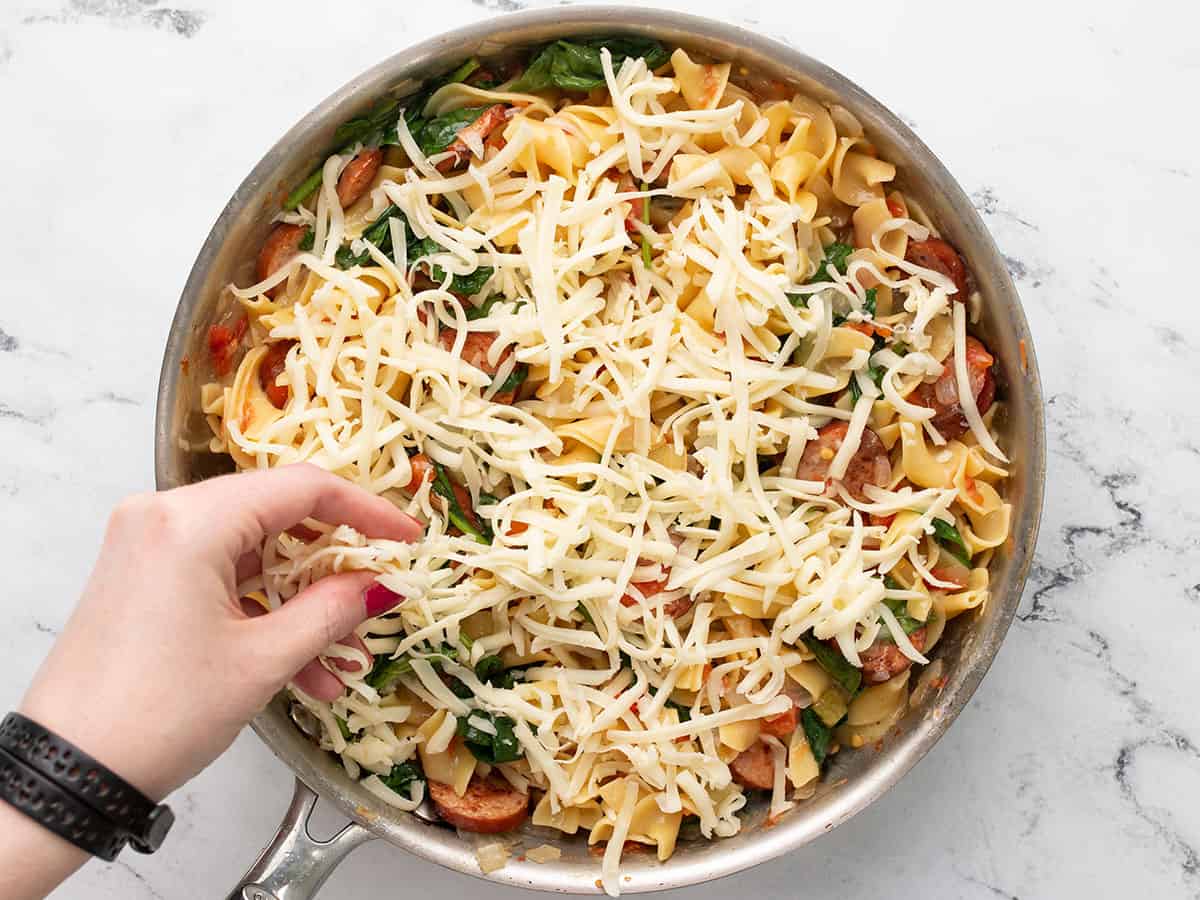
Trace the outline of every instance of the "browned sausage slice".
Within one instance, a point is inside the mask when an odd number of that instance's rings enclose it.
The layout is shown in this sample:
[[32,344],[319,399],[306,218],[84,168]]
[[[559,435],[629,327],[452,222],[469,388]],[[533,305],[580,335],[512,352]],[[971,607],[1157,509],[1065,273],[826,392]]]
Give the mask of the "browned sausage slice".
[[[497,332],[468,331],[465,337],[461,357],[466,362],[494,377],[507,356],[503,354],[494,365],[489,361],[488,354],[491,347],[498,336]],[[445,328],[439,332],[439,339],[443,347],[448,351],[452,351],[457,337],[457,329]]]
[[[885,488],[891,477],[891,468],[886,447],[872,429],[864,429],[858,449],[850,461],[842,480],[847,492],[857,499],[867,501],[864,489],[868,483]],[[796,477],[801,480],[822,481],[827,479],[830,465],[848,433],[848,424],[844,422],[833,422],[819,429],[816,438],[807,443],[797,467]]]
[[382,150],[378,148],[363,149],[343,168],[336,187],[337,197],[342,207],[347,208],[363,196],[378,172],[383,158]]
[[[877,640],[860,655],[864,681],[869,684],[878,684],[884,682],[908,669],[913,661],[903,654],[894,642],[881,640]],[[924,649],[926,631],[923,627],[909,634],[909,639],[918,652]]]
[[451,171],[470,159],[471,151],[463,137],[464,134],[478,137],[481,142],[487,140],[494,130],[508,119],[510,108],[503,104],[495,104],[484,111],[475,121],[459,130],[455,139],[447,149],[453,156],[448,157],[437,164],[436,168],[443,173]]
[[924,268],[931,269],[949,277],[958,289],[952,299],[959,302],[966,302],[968,294],[967,272],[961,257],[948,242],[935,238],[931,238],[924,241],[910,241],[907,246],[906,260]]
[[488,834],[510,831],[521,825],[528,813],[528,796],[518,791],[501,778],[494,777],[484,778],[473,776],[464,795],[459,798],[451,785],[434,781],[428,782],[429,796],[443,820],[466,831]]
[[734,780],[743,787],[760,790],[772,790],[774,782],[774,763],[770,747],[762,741],[757,741],[754,745],[743,751],[730,763],[730,769]]
[[[282,223],[274,228],[262,245],[256,264],[257,281],[262,281],[277,271],[298,253],[300,244],[304,238],[307,228],[302,225]],[[285,287],[283,282],[267,291],[268,296],[275,296]]]
[[[935,410],[931,423],[943,437],[949,440],[960,436],[968,431],[969,427],[958,399],[958,387],[955,359],[953,354],[945,360],[942,375],[934,382],[920,384],[914,392],[913,402]],[[966,336],[966,359],[970,386],[980,415],[987,412],[995,398],[995,378],[991,371],[995,360],[983,343],[973,336]]]

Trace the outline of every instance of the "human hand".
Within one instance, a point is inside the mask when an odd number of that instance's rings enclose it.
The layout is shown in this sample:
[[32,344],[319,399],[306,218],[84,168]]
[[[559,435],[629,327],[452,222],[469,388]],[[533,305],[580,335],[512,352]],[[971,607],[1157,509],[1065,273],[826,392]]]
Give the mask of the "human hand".
[[326,698],[341,692],[342,684],[313,658],[339,638],[357,646],[352,631],[363,619],[381,614],[403,598],[373,584],[372,573],[339,574],[320,579],[274,612],[253,616],[239,603],[236,584],[258,571],[262,539],[311,518],[331,524],[346,524],[371,537],[411,541],[420,537],[424,526],[386,501],[311,465],[227,476],[165,492],[126,499],[112,514],[97,564],[76,609],[27,692],[20,711],[90,753],[156,801],[178,787],[226,749],[243,726],[292,678],[308,693]]

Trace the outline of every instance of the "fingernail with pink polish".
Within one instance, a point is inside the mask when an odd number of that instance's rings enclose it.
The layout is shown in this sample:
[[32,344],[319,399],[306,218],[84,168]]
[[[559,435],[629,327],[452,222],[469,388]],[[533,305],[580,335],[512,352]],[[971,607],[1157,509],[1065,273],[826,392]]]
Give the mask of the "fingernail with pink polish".
[[378,616],[392,609],[401,603],[404,599],[401,595],[378,583],[373,583],[364,592],[364,598],[365,606],[368,617]]

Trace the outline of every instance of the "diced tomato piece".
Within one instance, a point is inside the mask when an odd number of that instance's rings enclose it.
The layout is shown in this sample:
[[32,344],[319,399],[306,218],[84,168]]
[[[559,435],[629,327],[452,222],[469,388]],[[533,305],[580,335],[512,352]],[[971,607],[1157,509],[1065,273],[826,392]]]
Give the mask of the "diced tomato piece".
[[[647,599],[665,590],[667,583],[667,579],[663,579],[658,581],[635,583],[631,583],[631,587],[638,589],[642,595]],[[623,606],[630,607],[636,605],[637,601],[631,594],[624,594],[620,601]]]
[[774,716],[769,716],[762,719],[760,723],[761,732],[778,738],[786,737],[794,732],[797,726],[798,714],[794,706],[787,711]]
[[248,320],[242,315],[231,325],[220,323],[211,326],[208,335],[208,346],[210,357],[214,370],[219,377],[223,377],[231,372],[238,347],[248,328]]
[[843,326],[859,332],[869,337],[871,337],[877,334],[882,337],[887,338],[892,335],[892,329],[883,324],[872,322],[848,322],[843,322]]
[[287,355],[293,345],[292,341],[280,341],[271,344],[260,364],[259,375],[260,384],[272,404],[278,409],[282,409],[286,406],[290,396],[290,388],[286,385],[280,385],[276,383],[279,375],[285,371]]
[[[664,613],[668,618],[677,618],[687,613],[693,605],[690,597],[684,596],[669,601],[663,605]],[[631,587],[637,588],[647,600],[667,589],[668,577],[657,581],[648,582],[632,583]],[[621,597],[620,601],[623,606],[630,607],[636,605],[637,601],[631,594],[626,594]]]
[[412,474],[412,478],[405,488],[408,493],[415,494],[424,482],[431,482],[435,476],[433,464],[429,457],[424,454],[416,454],[409,459]]

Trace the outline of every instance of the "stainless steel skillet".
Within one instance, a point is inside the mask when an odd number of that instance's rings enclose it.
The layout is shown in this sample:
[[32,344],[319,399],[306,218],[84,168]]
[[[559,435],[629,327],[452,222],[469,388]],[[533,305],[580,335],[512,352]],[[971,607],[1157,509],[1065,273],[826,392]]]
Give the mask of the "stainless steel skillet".
[[[936,650],[948,677],[944,688],[908,714],[898,735],[881,749],[840,753],[815,797],[767,830],[764,807],[750,804],[740,835],[720,841],[685,840],[666,864],[640,854],[623,862],[622,889],[630,893],[685,886],[743,870],[800,846],[847,820],[886,792],[934,745],[969,699],[991,663],[1015,613],[1031,560],[1042,506],[1045,450],[1042,398],[1032,341],[1020,302],[1002,258],[964,192],[928,148],[895,116],[853,83],[817,61],[781,43],[723,23],[667,11],[599,6],[530,11],[481,22],[421,43],[373,67],[326,99],[271,148],[230,199],[201,249],[183,291],[165,348],[157,410],[155,453],[157,486],[163,490],[227,470],[230,463],[203,450],[206,428],[198,409],[202,367],[206,327],[218,317],[221,288],[233,280],[248,284],[255,253],[286,190],[308,174],[338,124],[368,107],[381,94],[454,68],[464,58],[568,36],[621,33],[648,35],[789,82],[815,98],[841,103],[858,117],[883,157],[899,166],[898,182],[924,206],[973,271],[985,298],[979,331],[999,360],[1001,393],[1009,411],[1003,426],[1014,463],[1008,491],[1014,505],[1013,538],[996,556],[992,569],[993,601],[980,613],[956,620]],[[450,828],[390,809],[347,777],[333,759],[312,745],[288,718],[286,701],[280,696],[252,722],[257,734],[296,775],[296,794],[276,837],[230,897],[239,900],[300,900],[313,896],[335,865],[352,849],[376,836],[446,867],[479,876],[474,845]],[[570,893],[598,893],[598,862],[581,839],[530,831],[523,836],[526,848],[549,842],[561,847],[562,859],[544,864],[515,860],[486,878],[514,886]],[[313,841],[306,829],[307,816],[319,795],[352,821],[329,842]]]

